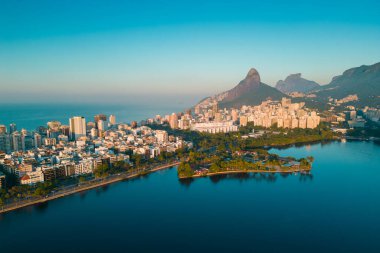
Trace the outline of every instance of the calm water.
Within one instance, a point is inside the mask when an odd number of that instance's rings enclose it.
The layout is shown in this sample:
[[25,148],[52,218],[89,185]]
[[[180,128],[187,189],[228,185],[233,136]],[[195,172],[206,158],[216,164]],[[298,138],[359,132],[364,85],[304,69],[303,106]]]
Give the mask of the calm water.
[[57,120],[67,126],[69,118],[73,116],[85,116],[87,121],[93,121],[94,116],[97,114],[106,114],[108,117],[111,113],[116,116],[118,122],[130,122],[134,120],[138,121],[153,117],[158,114],[163,115],[184,110],[191,104],[174,102],[172,103],[160,103],[162,104],[150,103],[109,105],[99,104],[32,104],[28,105],[22,104],[16,104],[12,105],[8,104],[0,104],[0,123],[9,126],[10,123],[16,123],[18,128],[19,129],[24,128],[28,130],[33,130],[39,126],[46,126],[47,121]]
[[274,177],[267,176],[204,178],[185,183],[178,181],[175,169],[155,173],[143,178],[122,182],[99,189],[53,201],[45,205],[27,208],[0,216],[0,252],[197,252],[379,252],[380,244],[380,146],[372,143],[353,142],[351,143],[333,143],[325,145],[318,144],[306,147],[275,150],[279,154],[300,157],[310,155],[315,157],[313,176],[292,175],[285,177],[278,175]]

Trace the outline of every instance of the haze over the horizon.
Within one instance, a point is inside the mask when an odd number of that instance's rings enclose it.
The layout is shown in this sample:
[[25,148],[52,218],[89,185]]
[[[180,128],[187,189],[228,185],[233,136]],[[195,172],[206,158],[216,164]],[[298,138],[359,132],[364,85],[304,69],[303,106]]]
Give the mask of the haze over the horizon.
[[199,1],[154,1],[150,0],[132,1],[71,1],[0,1],[0,84],[3,89],[0,95],[1,102],[46,101],[65,101],[100,99],[104,102],[113,102],[127,98],[132,100],[157,95],[199,98],[229,89],[243,79],[250,67],[254,67],[259,71],[262,81],[273,86],[279,80],[292,73],[302,73],[304,78],[325,84],[348,68],[380,62],[380,2],[374,0],[352,1],[227,1],[223,0]]

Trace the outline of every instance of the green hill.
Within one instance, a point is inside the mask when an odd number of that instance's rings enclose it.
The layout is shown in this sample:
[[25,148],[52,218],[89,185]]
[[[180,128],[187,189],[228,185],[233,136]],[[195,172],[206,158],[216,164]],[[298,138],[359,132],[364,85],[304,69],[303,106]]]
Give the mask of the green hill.
[[358,95],[360,105],[368,105],[373,106],[380,105],[380,63],[376,63],[376,64],[368,66],[366,65],[346,70],[342,75],[334,77],[328,85],[322,86],[320,90],[315,93],[319,98],[324,99],[331,97],[335,99],[340,99],[346,97],[346,96],[355,94]]

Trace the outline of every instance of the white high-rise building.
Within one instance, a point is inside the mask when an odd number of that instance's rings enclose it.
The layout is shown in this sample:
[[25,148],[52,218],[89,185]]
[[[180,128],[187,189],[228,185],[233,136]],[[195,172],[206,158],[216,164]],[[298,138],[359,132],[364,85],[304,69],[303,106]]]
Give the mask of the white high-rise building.
[[158,142],[160,143],[164,143],[168,141],[168,133],[166,131],[162,130],[156,130],[156,137]]
[[98,130],[96,128],[92,128],[90,134],[91,132],[91,136],[93,139],[97,139],[95,138],[98,137]]
[[39,133],[35,133],[34,136],[34,146],[36,149],[41,147],[42,145],[42,138],[40,134]]
[[81,137],[86,136],[86,121],[84,117],[79,116],[75,116],[75,117],[70,118],[69,122],[70,126],[70,135],[73,140],[76,140]]
[[106,121],[100,120],[98,122],[98,136],[101,137],[102,137],[104,133],[107,129],[107,125]]
[[172,113],[172,115],[170,117],[169,123],[171,128],[173,129],[177,129],[178,127],[178,117],[176,113]]
[[115,125],[116,123],[116,116],[114,115],[110,115],[109,118],[109,124],[111,125]]
[[16,131],[11,134],[11,140],[12,150],[15,151],[21,151],[23,146],[24,146],[22,141],[24,140],[21,138],[21,134],[17,131]]

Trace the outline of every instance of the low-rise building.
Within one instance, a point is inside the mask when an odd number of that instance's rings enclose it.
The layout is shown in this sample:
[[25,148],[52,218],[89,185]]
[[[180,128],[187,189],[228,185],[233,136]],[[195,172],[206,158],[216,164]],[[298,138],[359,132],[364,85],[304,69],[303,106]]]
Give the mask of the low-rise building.
[[38,183],[43,182],[44,182],[44,175],[41,168],[37,168],[36,171],[29,172],[27,173],[22,177],[21,176],[20,183],[23,184],[27,184],[29,185]]
[[233,132],[238,131],[238,126],[234,125],[234,122],[232,121],[228,121],[226,122],[216,122],[200,123],[196,123],[191,126],[191,130],[195,131],[213,133],[222,133]]

